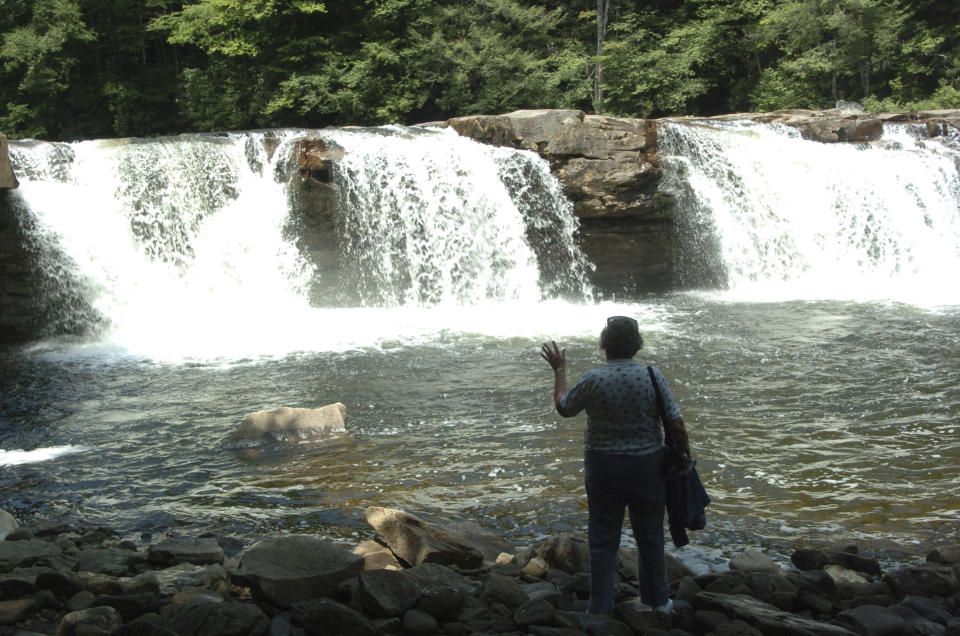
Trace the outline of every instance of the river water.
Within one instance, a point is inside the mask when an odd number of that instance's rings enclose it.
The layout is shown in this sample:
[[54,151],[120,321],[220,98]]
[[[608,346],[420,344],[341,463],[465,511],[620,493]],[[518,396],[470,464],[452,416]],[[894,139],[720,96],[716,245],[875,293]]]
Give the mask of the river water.
[[[112,241],[94,240],[43,198],[58,188],[92,197],[90,179],[23,179],[22,196],[87,288],[97,287],[88,305],[110,325],[87,336],[61,336],[0,352],[0,503],[25,522],[65,519],[112,526],[126,533],[215,530],[250,539],[278,531],[312,532],[347,542],[371,536],[361,510],[370,505],[398,507],[430,517],[470,519],[520,545],[555,532],[586,532],[581,460],[584,418],[562,419],[552,411],[552,373],[538,355],[539,343],[552,338],[567,348],[572,378],[603,361],[596,342],[607,315],[635,315],[646,342],[638,358],[662,368],[678,398],[711,502],[706,529],[693,534],[694,550],[716,560],[753,546],[788,554],[794,545],[861,541],[912,554],[940,542],[960,542],[960,442],[960,295],[954,278],[960,250],[955,150],[948,142],[912,141],[899,129],[884,146],[858,150],[872,161],[926,162],[910,189],[925,184],[946,195],[911,194],[915,211],[896,203],[897,226],[882,217],[891,177],[881,176],[853,195],[810,194],[795,213],[795,199],[850,163],[850,158],[777,129],[696,128],[678,127],[672,167],[688,228],[708,234],[688,266],[717,279],[715,289],[630,299],[594,300],[577,264],[569,280],[543,280],[535,247],[523,247],[524,223],[500,218],[491,230],[510,259],[475,244],[479,261],[501,263],[508,276],[459,265],[457,270],[475,272],[476,283],[426,276],[424,262],[451,262],[451,252],[415,259],[400,252],[415,242],[391,243],[382,271],[411,288],[352,307],[317,307],[304,301],[302,277],[311,273],[281,238],[269,239],[270,254],[245,257],[282,224],[285,213],[264,221],[264,199],[251,199],[242,174],[220,210],[174,226],[180,247],[121,236],[132,215],[100,208],[96,229]],[[281,406],[313,407],[337,401],[347,404],[349,436],[235,448],[226,439],[246,412]],[[460,190],[472,201],[488,191],[494,207],[507,205],[498,190],[459,183],[448,192],[407,195],[390,224],[403,224],[414,200],[444,200]],[[486,149],[492,171],[509,184],[505,159]],[[762,182],[731,187],[723,180],[738,171]],[[368,138],[338,140],[359,155]],[[778,155],[793,166],[789,180],[775,166]],[[421,213],[419,221],[460,207],[452,205]],[[760,169],[736,165],[753,159],[766,151]],[[231,200],[251,202],[260,215],[233,206]],[[257,220],[247,239],[230,233]],[[744,239],[744,227],[765,233],[763,239]],[[565,220],[555,243],[576,229]],[[168,259],[145,258],[147,244]],[[14,162],[36,156],[15,148]],[[543,169],[526,155],[527,173]],[[852,201],[870,210],[865,213],[837,201]],[[769,238],[774,213],[780,238]],[[582,298],[569,299],[575,285],[582,285]],[[104,162],[102,144],[91,155]],[[471,224],[470,236],[488,230]],[[824,219],[843,217],[836,228]]]

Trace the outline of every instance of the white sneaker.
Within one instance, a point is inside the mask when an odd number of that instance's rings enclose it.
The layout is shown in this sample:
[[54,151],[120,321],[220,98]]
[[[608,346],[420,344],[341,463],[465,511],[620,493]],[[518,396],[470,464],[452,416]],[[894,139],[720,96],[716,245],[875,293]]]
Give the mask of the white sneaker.
[[673,604],[672,600],[668,599],[666,603],[660,606],[653,608],[655,611],[663,613],[668,613],[666,614],[672,613],[673,608]]

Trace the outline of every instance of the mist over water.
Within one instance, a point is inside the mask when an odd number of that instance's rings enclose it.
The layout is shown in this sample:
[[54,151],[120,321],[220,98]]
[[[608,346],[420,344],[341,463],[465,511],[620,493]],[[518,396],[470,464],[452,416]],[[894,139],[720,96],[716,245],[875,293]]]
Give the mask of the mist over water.
[[[25,520],[63,518],[114,525],[126,533],[205,527],[249,538],[276,531],[308,531],[350,542],[370,534],[360,511],[365,505],[397,506],[428,515],[469,518],[520,543],[554,532],[586,532],[582,477],[582,417],[564,421],[551,410],[552,374],[537,354],[539,343],[553,338],[568,349],[571,380],[603,360],[596,341],[607,315],[637,316],[646,344],[638,358],[665,371],[690,427],[702,476],[713,497],[707,529],[692,536],[700,553],[729,555],[749,545],[787,552],[795,543],[861,540],[910,547],[957,539],[957,491],[960,330],[957,287],[960,213],[956,139],[926,139],[911,127],[892,128],[878,145],[821,145],[768,125],[670,125],[660,131],[668,188],[678,196],[683,276],[704,289],[652,297],[598,300],[587,282],[590,265],[575,246],[572,208],[543,161],[531,153],[485,147],[447,132],[400,128],[310,131],[344,152],[333,168],[344,266],[342,294],[355,303],[311,301],[309,291],[320,274],[288,233],[290,195],[275,175],[300,131],[274,131],[269,146],[258,132],[125,143],[105,140],[66,144],[11,144],[21,188],[17,195],[56,293],[76,301],[63,307],[63,325],[84,325],[83,335],[55,337],[0,353],[0,505]],[[233,451],[224,444],[229,431],[250,411],[281,406],[310,407],[344,401],[352,439]]]

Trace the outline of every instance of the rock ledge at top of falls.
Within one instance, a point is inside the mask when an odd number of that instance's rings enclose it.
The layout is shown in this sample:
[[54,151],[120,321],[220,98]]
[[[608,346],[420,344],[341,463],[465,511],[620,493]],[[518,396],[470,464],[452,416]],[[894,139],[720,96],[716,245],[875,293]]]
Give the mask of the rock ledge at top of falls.
[[449,126],[460,134],[485,143],[535,151],[551,163],[552,170],[564,186],[565,192],[575,205],[575,213],[580,219],[640,216],[652,219],[663,219],[667,201],[656,196],[661,173],[657,143],[657,128],[663,122],[695,123],[699,121],[750,121],[785,125],[797,129],[803,138],[824,143],[871,142],[882,138],[884,124],[907,123],[924,124],[929,137],[945,136],[950,128],[960,130],[960,110],[949,110],[871,114],[845,109],[835,109],[819,111],[794,109],[761,113],[739,113],[710,117],[678,117],[653,120],[619,118],[588,114],[578,110],[522,110],[500,115],[475,115],[455,118],[434,125]]
[[8,143],[6,137],[0,133],[0,190],[17,188],[19,184],[17,179],[14,173],[8,151]]
[[676,240],[673,198],[660,188],[662,174],[657,138],[658,127],[664,122],[689,123],[717,121],[750,121],[795,127],[804,139],[825,143],[869,143],[881,138],[885,124],[923,124],[929,137],[945,136],[953,129],[960,130],[960,110],[867,114],[858,109],[841,108],[826,110],[787,110],[764,113],[741,113],[710,117],[679,117],[650,120],[591,115],[579,110],[524,110],[498,115],[471,115],[425,125],[452,128],[459,134],[484,143],[534,151],[550,163],[552,173],[559,179],[580,223],[580,247],[596,267],[590,280],[600,292],[624,296],[701,285],[705,282],[696,278],[682,279],[675,264],[684,257]]

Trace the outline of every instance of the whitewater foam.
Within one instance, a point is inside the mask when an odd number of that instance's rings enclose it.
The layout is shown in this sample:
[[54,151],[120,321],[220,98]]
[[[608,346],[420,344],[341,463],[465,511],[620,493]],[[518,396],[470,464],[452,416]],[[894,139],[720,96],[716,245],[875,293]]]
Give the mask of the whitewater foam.
[[18,449],[12,450],[4,450],[0,449],[0,466],[12,466],[26,464],[37,463],[52,460],[66,455],[83,452],[90,450],[89,448],[82,446],[65,445],[67,446],[60,446],[41,448],[27,451]]

